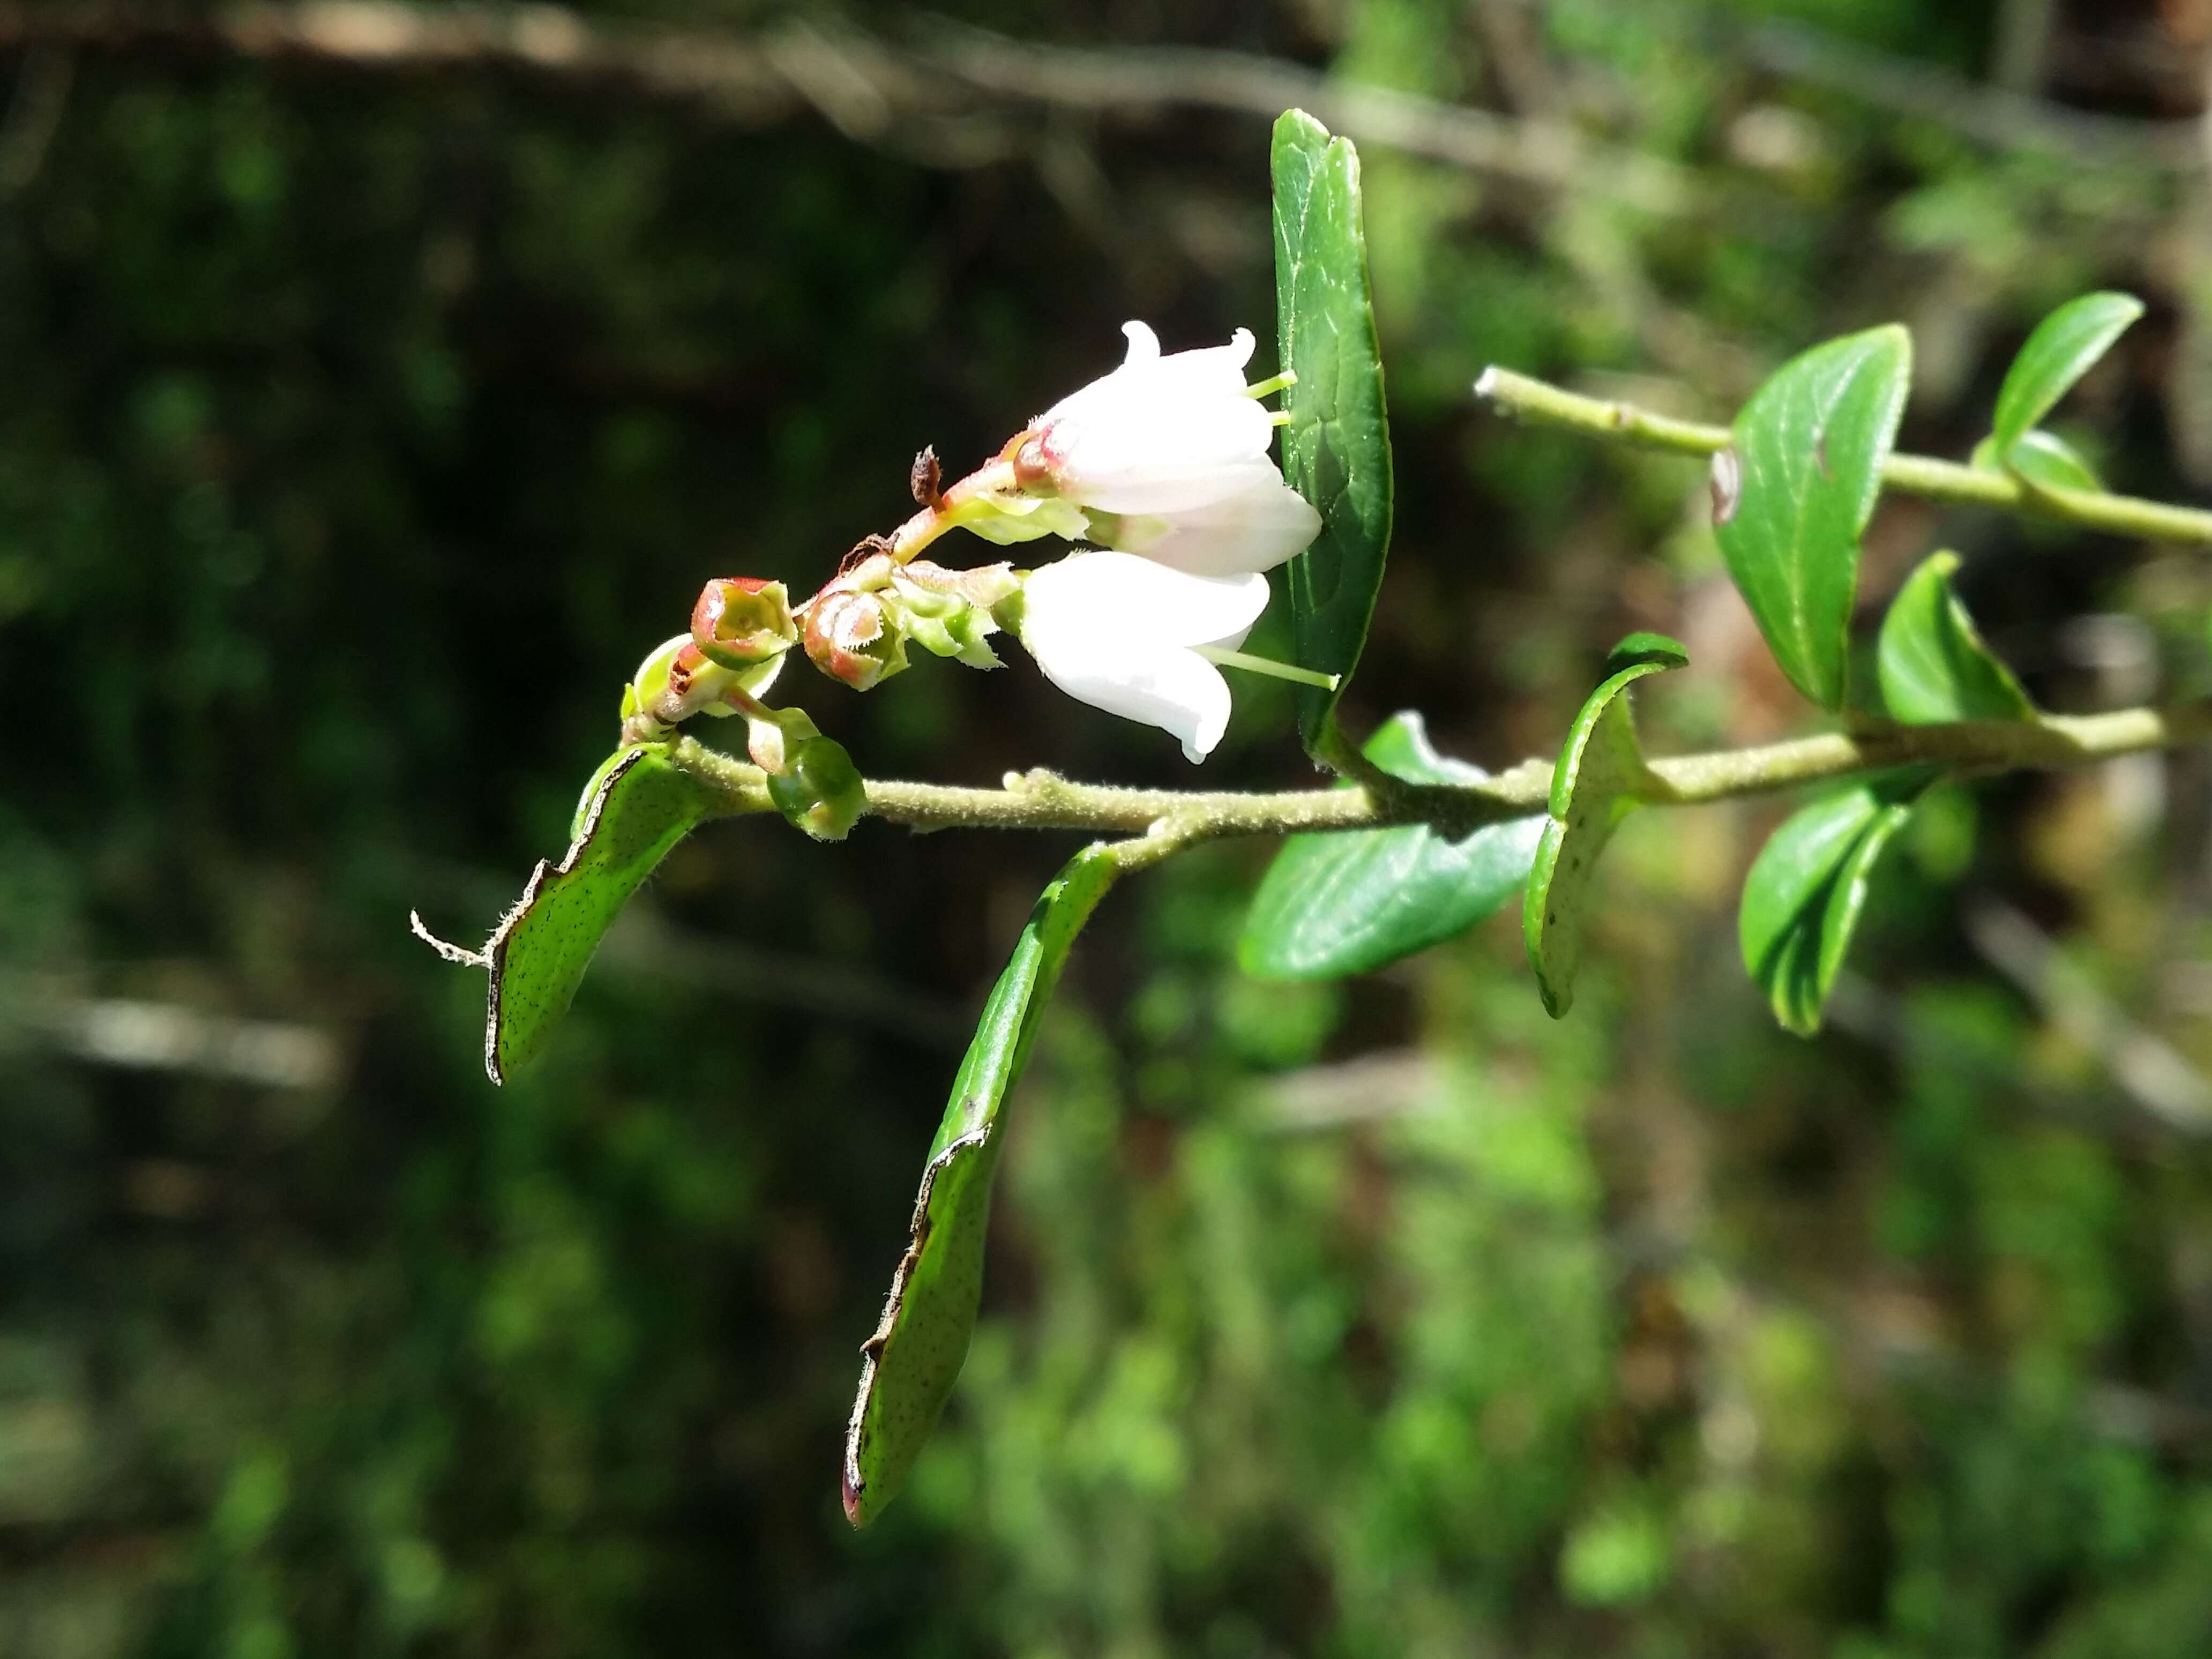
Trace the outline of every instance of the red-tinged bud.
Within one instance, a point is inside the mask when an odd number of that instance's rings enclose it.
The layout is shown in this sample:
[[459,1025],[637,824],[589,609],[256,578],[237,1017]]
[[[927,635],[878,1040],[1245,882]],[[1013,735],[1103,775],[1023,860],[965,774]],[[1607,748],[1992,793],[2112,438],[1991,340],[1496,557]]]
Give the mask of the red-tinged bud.
[[707,689],[699,678],[703,674],[711,681],[716,678],[712,672],[714,666],[694,641],[682,646],[669,665],[667,678],[668,692],[680,703],[689,705]]
[[862,691],[872,688],[882,679],[907,667],[902,635],[891,623],[885,603],[875,592],[840,590],[822,593],[807,615],[804,640],[808,656],[823,672]]
[[781,582],[752,578],[728,578],[711,580],[703,587],[691,615],[693,641],[708,659],[726,668],[747,667],[787,651],[797,641],[798,631],[791,615],[787,590]]
[[766,690],[776,678],[784,659],[777,654],[744,669],[731,669],[709,660],[688,635],[677,635],[647,654],[623,695],[623,743],[658,740],[695,713],[728,716]]
[[1017,489],[1030,493],[1050,493],[1054,487],[1053,463],[1041,434],[1032,429],[1016,434],[1002,450],[1002,458],[1011,465],[1013,482]]
[[792,744],[785,769],[767,776],[769,798],[787,820],[817,840],[842,841],[866,808],[865,785],[847,750],[833,739],[817,734]]

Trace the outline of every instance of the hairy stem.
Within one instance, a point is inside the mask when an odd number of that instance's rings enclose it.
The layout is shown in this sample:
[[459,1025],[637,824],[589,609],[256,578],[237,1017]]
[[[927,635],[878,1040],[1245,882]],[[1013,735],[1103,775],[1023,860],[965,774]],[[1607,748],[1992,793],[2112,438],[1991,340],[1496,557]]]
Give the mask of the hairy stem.
[[[1552,779],[1551,763],[1531,759],[1477,784],[1446,787],[1402,785],[1384,792],[1358,784],[1271,793],[1142,790],[1073,782],[1043,770],[1009,775],[999,789],[872,780],[866,787],[869,815],[922,830],[963,827],[1073,830],[1154,836],[1167,852],[1196,841],[1237,836],[1341,831],[1425,823],[1449,836],[1547,809]],[[1909,766],[1929,766],[1955,774],[2068,768],[2135,752],[2212,739],[2212,702],[2166,709],[2141,708],[2081,717],[2049,716],[2033,722],[1971,722],[1925,726],[1884,726],[1747,749],[1650,760],[1650,805],[1692,805],[1768,793]],[[726,816],[773,811],[759,769],[686,737],[673,745],[671,759],[720,792]]]
[[[2212,546],[2212,512],[2108,493],[2032,488],[2010,475],[1929,457],[1893,453],[1883,466],[1885,487],[1932,500],[1976,505],[2061,520],[2130,538]],[[1474,392],[1506,416],[1686,455],[1709,456],[1729,447],[1733,436],[1729,428],[1674,419],[1624,403],[1583,396],[1492,365],[1475,383]]]

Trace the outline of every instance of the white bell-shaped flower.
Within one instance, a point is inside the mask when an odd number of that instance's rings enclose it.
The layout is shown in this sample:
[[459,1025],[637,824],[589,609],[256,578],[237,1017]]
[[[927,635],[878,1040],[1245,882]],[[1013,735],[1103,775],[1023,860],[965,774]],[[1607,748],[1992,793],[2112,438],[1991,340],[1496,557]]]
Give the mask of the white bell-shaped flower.
[[1105,544],[1194,574],[1222,575],[1270,570],[1310,546],[1322,529],[1322,520],[1313,507],[1283,481],[1270,464],[1267,477],[1238,494],[1172,515],[1131,515],[1094,528],[1096,538]]
[[1122,366],[1060,401],[1031,423],[1035,435],[1017,464],[1042,472],[1065,499],[1111,514],[1171,514],[1212,504],[1281,477],[1267,456],[1273,429],[1271,411],[1247,392],[1244,370],[1255,346],[1250,331],[1239,329],[1229,345],[1163,356],[1150,326],[1133,319],[1124,325],[1128,348]]
[[1222,673],[1197,647],[1235,650],[1265,608],[1270,593],[1265,576],[1254,573],[1228,575],[1193,575],[1146,558],[1117,551],[1081,550],[1024,579],[1019,638],[1048,678],[1067,695],[1116,715],[1158,726],[1180,739],[1188,759],[1201,762],[1220,740],[1231,713],[1231,693]]

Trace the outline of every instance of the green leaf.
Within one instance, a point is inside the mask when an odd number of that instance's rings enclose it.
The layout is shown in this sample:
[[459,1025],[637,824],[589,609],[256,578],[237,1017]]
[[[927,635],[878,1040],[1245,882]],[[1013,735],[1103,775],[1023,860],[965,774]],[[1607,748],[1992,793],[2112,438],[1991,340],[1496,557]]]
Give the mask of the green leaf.
[[2035,708],[2008,667],[1987,648],[1951,583],[1960,562],[1957,554],[1942,550],[1925,560],[1901,587],[1885,616],[1880,633],[1877,668],[1884,704],[1893,718],[1907,724],[1931,724],[1962,720],[2031,720],[2036,718]]
[[2045,429],[2034,428],[2022,434],[2007,453],[2007,468],[2032,488],[2047,493],[2102,493],[2103,483],[2089,464],[2067,442]]
[[1826,343],[1784,364],[1753,395],[1736,418],[1731,447],[1714,457],[1714,528],[1726,563],[1780,666],[1801,691],[1826,709],[1840,710],[1846,696],[1849,626],[1854,605],[1861,538],[1870,518],[1903,409],[1910,372],[1911,339],[1894,324]]
[[540,861],[520,896],[480,954],[441,946],[450,957],[488,968],[489,979],[485,1046],[486,1071],[501,1085],[541,1050],[555,1025],[568,1009],[594,950],[629,898],[672,848],[713,810],[717,797],[690,773],[670,763],[665,744],[624,748],[603,764],[577,810],[570,848],[556,865]]
[[[1483,827],[1455,842],[1425,826],[1297,836],[1286,841],[1256,893],[1238,950],[1246,972],[1271,979],[1310,979],[1366,972],[1460,933],[1498,909],[1527,878],[1545,818],[1534,815]],[[1382,726],[1364,747],[1367,757],[1385,772],[1412,782],[1443,786],[1481,782],[1488,776],[1480,769],[1435,753],[1419,714],[1407,710]]]
[[1295,109],[1274,125],[1272,161],[1280,366],[1297,377],[1284,395],[1283,471],[1289,483],[1316,507],[1323,521],[1319,538],[1286,566],[1296,660],[1302,667],[1340,678],[1336,690],[1300,689],[1299,727],[1307,748],[1318,755],[1329,746],[1335,702],[1358,660],[1382,577],[1392,520],[1392,465],[1381,364],[1370,296],[1358,153],[1308,115]]
[[842,1478],[842,1504],[854,1526],[866,1525],[896,1496],[944,1407],[965,1358],[979,1304],[991,1188],[1001,1147],[1000,1107],[1023,1068],[1043,1011],[1073,940],[1118,873],[1112,849],[1095,844],[1076,855],[1045,888],[984,1008],[927,1158],[914,1213],[909,1245],[897,1265],[878,1327],[863,1346],[864,1364],[847,1439]]
[[2011,451],[2144,311],[2143,303],[2134,296],[2114,292],[2100,292],[2081,296],[2058,307],[2039,324],[2014,361],[1998,395],[1991,428],[1997,454],[2012,465]]
[[1587,700],[1572,726],[1553,773],[1547,815],[1526,890],[1523,914],[1524,941],[1546,1008],[1553,1018],[1562,1018],[1571,1008],[1583,950],[1583,913],[1600,854],[1614,831],[1656,783],[1642,758],[1626,690],[1638,678],[1682,666],[1688,659],[1680,644],[1662,635],[1638,633],[1622,641],[1607,659],[1608,676]]
[[1792,816],[1771,836],[1747,875],[1740,914],[1740,939],[1744,963],[1752,978],[1765,990],[1781,1024],[1801,1036],[1814,1034],[1863,906],[1872,870],[1890,840],[1909,818],[1913,801],[1926,784],[1923,775],[1867,781],[1814,802]]

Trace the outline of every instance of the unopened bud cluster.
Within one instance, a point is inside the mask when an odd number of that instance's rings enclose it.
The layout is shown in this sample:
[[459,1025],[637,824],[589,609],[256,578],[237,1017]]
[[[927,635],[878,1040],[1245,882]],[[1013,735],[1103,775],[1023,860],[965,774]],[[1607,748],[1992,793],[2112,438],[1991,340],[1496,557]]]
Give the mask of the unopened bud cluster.
[[823,673],[862,691],[908,666],[905,647],[909,641],[933,655],[957,659],[974,668],[988,669],[1002,665],[987,641],[1000,626],[994,611],[1020,589],[1021,582],[1006,563],[957,571],[918,558],[902,562],[887,550],[869,551],[855,566],[830,583],[808,603],[804,639],[809,657]]

